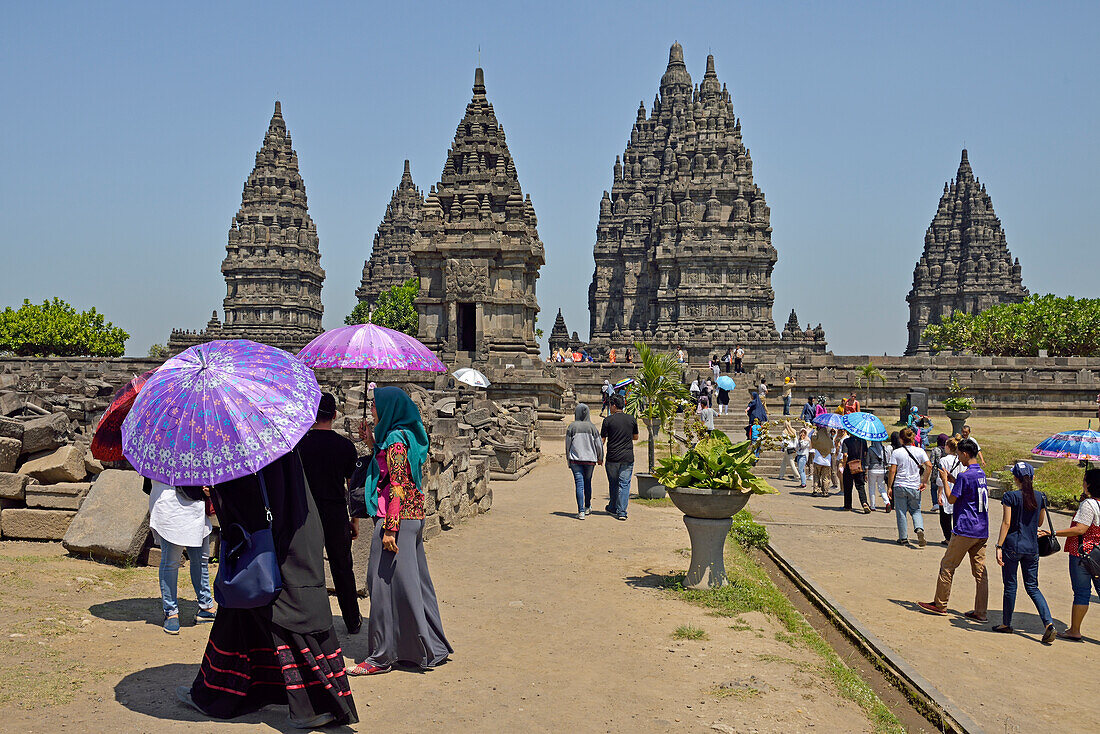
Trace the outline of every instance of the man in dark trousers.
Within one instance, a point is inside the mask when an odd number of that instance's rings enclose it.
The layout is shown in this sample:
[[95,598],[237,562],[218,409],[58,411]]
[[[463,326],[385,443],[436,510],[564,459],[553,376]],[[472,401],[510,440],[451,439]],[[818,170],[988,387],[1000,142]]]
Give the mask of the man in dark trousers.
[[317,421],[301,440],[297,448],[303,463],[308,483],[318,509],[324,533],[324,542],[338,602],[349,633],[354,634],[361,630],[362,622],[354,573],[352,566],[351,543],[358,535],[358,519],[349,519],[347,500],[347,482],[355,468],[357,453],[353,443],[333,430],[332,426],[336,411],[336,401],[332,393],[322,393],[317,414]]
[[605,455],[605,469],[609,484],[609,503],[606,508],[607,512],[621,521],[627,521],[627,507],[634,463],[633,442],[639,439],[638,425],[634,417],[623,412],[625,401],[621,395],[613,395],[611,402],[611,414],[602,422],[600,434],[606,446]]

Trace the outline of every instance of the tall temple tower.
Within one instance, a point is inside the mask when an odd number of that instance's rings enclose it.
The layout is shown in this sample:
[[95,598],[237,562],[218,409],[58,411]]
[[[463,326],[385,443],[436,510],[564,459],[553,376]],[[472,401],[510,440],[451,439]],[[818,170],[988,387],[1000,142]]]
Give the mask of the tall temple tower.
[[612,190],[603,194],[594,252],[595,270],[589,292],[590,342],[597,354],[641,339],[668,350],[681,346],[700,354],[741,342],[756,350],[778,347],[781,341],[772,316],[774,297],[770,278],[778,256],[771,243],[770,210],[759,187],[753,181],[751,156],[742,139],[740,120],[735,117],[730,95],[717,76],[713,56],[709,56],[702,83],[694,85],[685,65],[682,46],[672,44],[668,64],[649,115],[641,103],[624,155],[615,161]]
[[405,159],[403,172],[399,185],[395,190],[374,238],[371,255],[364,265],[360,288],[355,291],[360,302],[367,302],[372,308],[376,305],[379,295],[394,286],[399,286],[416,275],[411,260],[410,250],[417,233],[424,201],[423,193],[414,185],[410,171],[409,161]]
[[431,188],[423,209],[418,236],[411,247],[412,263],[422,282],[416,304],[419,317],[418,338],[448,361],[472,361],[531,366],[539,360],[539,347],[533,330],[538,307],[534,287],[544,261],[544,248],[537,231],[537,219],[529,196],[524,197],[505,135],[486,96],[483,70],[476,68],[472,97],[458,126],[439,183]]
[[222,338],[246,338],[295,352],[323,330],[321,292],[325,274],[321,267],[316,227],[309,215],[304,184],[299,171],[297,156],[282,116],[280,104],[278,100],[261,148],[257,153],[253,171],[244,183],[241,207],[231,223],[225,257],[221,269],[226,281],[227,294],[223,302],[225,321],[218,329],[215,315],[204,332],[173,331],[169,344],[170,351],[178,351],[196,343]]
[[905,354],[910,355],[930,351],[922,339],[923,329],[958,311],[976,313],[1000,303],[1017,303],[1027,298],[1030,292],[1023,286],[1019,259],[1013,259],[1007,247],[1005,235],[985,187],[974,175],[969,162],[967,150],[963,149],[960,164],[954,181],[945,184],[936,214],[926,232],[924,250],[914,270],[912,288],[907,297],[910,308],[908,327],[909,339]]

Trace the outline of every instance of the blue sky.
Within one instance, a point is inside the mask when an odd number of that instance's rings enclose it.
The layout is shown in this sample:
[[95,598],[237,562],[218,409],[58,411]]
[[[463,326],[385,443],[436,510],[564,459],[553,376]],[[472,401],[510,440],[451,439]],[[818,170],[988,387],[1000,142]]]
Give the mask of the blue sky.
[[532,196],[547,257],[537,288],[546,332],[560,306],[570,329],[588,335],[587,293],[601,192],[610,187],[613,161],[625,147],[640,99],[650,107],[674,39],[683,44],[689,72],[699,80],[709,51],[730,93],[772,213],[777,325],[796,307],[801,321],[823,322],[833,351],[849,354],[899,354],[906,344],[906,292],[944,181],[954,175],[962,146],[990,194],[1031,291],[1097,297],[1095,211],[1098,196],[1100,84],[1100,4],[995,2],[847,3],[615,3],[75,3],[5,2],[0,30],[0,215],[0,306],[59,296],[82,308],[94,305],[132,334],[127,353],[142,354],[174,327],[199,328],[225,296],[220,269],[228,227],[277,98],[297,148],[327,277],[323,294],[326,327],[338,326],[351,307],[373,236],[407,157],[423,190],[437,181],[467,100],[479,52],[489,96],[505,129],[523,187]]

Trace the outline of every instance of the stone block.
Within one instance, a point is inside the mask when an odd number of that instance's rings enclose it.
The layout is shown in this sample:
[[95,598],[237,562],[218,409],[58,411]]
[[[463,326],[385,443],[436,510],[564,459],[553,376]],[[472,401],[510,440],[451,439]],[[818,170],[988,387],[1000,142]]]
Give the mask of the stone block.
[[25,490],[28,485],[37,485],[38,481],[23,474],[15,473],[0,473],[0,498],[5,499],[22,501],[25,496]]
[[0,415],[7,416],[14,414],[23,408],[24,403],[24,399],[22,395],[13,391],[0,392]]
[[489,484],[488,477],[483,474],[480,478],[472,483],[471,487],[473,494],[474,501],[479,501],[489,492]]
[[84,461],[86,470],[88,475],[97,475],[103,472],[105,468],[100,460],[93,457],[90,451],[86,453]]
[[19,472],[38,479],[43,484],[61,482],[78,482],[86,476],[86,471],[84,462],[85,450],[82,446],[64,446],[46,456],[28,461],[20,468]]
[[468,411],[464,417],[464,422],[476,429],[489,424],[493,419],[491,412],[486,409]]
[[[98,475],[74,520],[63,538],[63,546],[72,553],[87,553],[97,557],[121,561],[136,562],[149,532],[149,515],[148,498],[142,490],[143,478],[134,471],[108,469]],[[79,456],[83,467],[83,452]]]
[[61,539],[65,534],[76,513],[71,511],[42,509],[13,508],[0,511],[0,531],[5,539],[44,540],[56,541]]
[[80,482],[78,483],[60,483],[49,485],[33,485],[25,490],[25,501],[28,507],[34,507],[51,509],[78,510],[81,504],[91,487],[91,483]]
[[429,540],[436,537],[442,533],[442,527],[438,516],[433,514],[426,517],[424,522],[423,537],[425,541]]
[[21,452],[22,442],[17,438],[0,438],[0,472],[13,472],[17,465],[19,456]]
[[70,428],[69,417],[64,413],[53,413],[53,414],[29,421],[24,425],[23,446],[23,453],[27,454],[54,449],[63,445]]
[[441,417],[454,417],[456,409],[457,402],[454,397],[444,397],[433,404],[432,408],[434,415]]
[[432,437],[446,438],[451,437],[459,436],[459,426],[458,419],[454,418],[438,418],[433,422],[432,431]]
[[7,438],[12,438],[22,440],[24,429],[24,422],[19,420],[5,417],[0,414],[0,437]]
[[488,491],[477,504],[478,512],[483,513],[487,512],[491,509],[493,494],[491,489]]

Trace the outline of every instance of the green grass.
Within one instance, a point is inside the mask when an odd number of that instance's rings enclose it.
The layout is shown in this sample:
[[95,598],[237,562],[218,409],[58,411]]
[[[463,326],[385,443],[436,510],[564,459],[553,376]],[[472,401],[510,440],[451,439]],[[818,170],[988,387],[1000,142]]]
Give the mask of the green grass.
[[704,640],[709,639],[707,633],[702,629],[689,625],[680,625],[672,634],[673,639],[684,640]]
[[752,686],[735,682],[718,685],[710,689],[709,693],[716,698],[733,698],[739,700],[749,700],[760,697],[762,695],[760,690]]
[[[686,600],[709,609],[718,616],[731,617],[750,611],[762,612],[774,618],[781,624],[792,643],[796,642],[814,652],[821,660],[819,671],[824,677],[833,682],[841,696],[859,705],[873,724],[875,732],[882,734],[903,734],[905,730],[901,724],[863,679],[843,662],[829,644],[818,634],[767,576],[764,570],[737,543],[727,543],[726,552],[727,574],[731,582],[728,586],[711,590],[684,589],[682,574],[671,577],[668,586]],[[710,693],[717,696],[745,696],[739,689],[730,689],[729,694],[716,689]]]
[[635,503],[650,507],[673,507],[674,505],[671,499],[667,497],[652,499],[639,498],[630,500],[631,504]]

